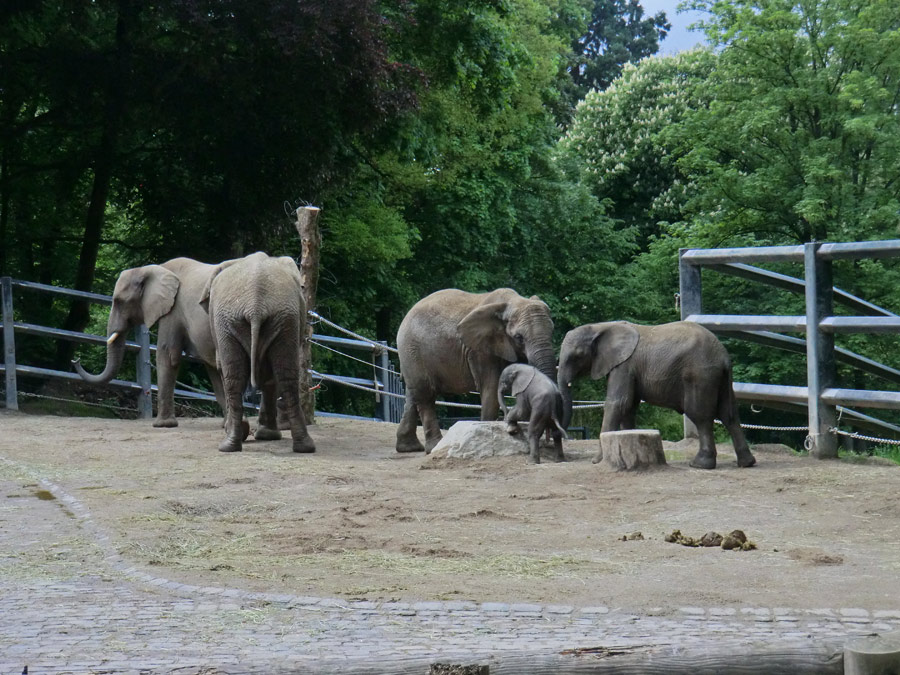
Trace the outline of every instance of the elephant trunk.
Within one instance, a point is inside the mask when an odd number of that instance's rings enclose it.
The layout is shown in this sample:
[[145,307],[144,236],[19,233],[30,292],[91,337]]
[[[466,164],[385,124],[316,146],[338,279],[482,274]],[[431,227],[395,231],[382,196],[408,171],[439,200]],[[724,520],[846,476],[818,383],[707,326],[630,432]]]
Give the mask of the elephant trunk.
[[573,402],[571,386],[573,377],[570,369],[561,366],[559,370],[558,385],[562,401],[562,415],[561,424],[563,428],[568,428],[571,422],[573,410]]
[[123,331],[115,331],[110,334],[110,340],[108,341],[106,365],[103,371],[96,375],[89,373],[83,368],[78,360],[72,362],[75,369],[82,379],[91,384],[105,384],[114,378],[118,371],[123,360],[126,344],[126,337]]
[[546,345],[530,350],[527,355],[528,362],[553,381],[557,380],[556,364],[556,360],[553,349],[551,345]]

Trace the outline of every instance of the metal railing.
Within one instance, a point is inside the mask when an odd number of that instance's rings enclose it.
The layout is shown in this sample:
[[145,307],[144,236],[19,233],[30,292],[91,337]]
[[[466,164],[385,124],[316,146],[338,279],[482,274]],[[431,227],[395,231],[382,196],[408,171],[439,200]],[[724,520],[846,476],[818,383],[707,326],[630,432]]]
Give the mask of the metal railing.
[[[900,392],[857,390],[836,387],[836,362],[842,362],[895,383],[900,383],[900,371],[844,349],[835,347],[834,336],[839,333],[900,333],[900,316],[833,287],[832,261],[848,259],[900,257],[900,240],[847,243],[809,243],[805,245],[717,249],[681,249],[679,260],[681,317],[700,324],[717,333],[805,354],[807,358],[807,386],[788,386],[734,382],[735,395],[742,400],[781,405],[805,405],[808,411],[808,435],[806,445],[812,455],[825,458],[837,456],[837,411],[855,426],[900,438],[900,427],[848,409],[842,406],[900,409]],[[806,314],[797,316],[713,315],[703,313],[701,272],[703,268],[756,281],[805,295]],[[759,262],[796,262],[804,265],[804,280],[748,265]],[[856,312],[858,316],[834,316],[834,303],[839,303]],[[782,335],[780,331],[804,333],[805,339]]]
[[[113,298],[109,296],[3,277],[0,280],[0,307],[2,314],[4,357],[0,369],[4,371],[6,409],[18,410],[18,394],[17,375],[21,375],[82,381],[77,373],[30,366],[16,363],[15,333],[65,340],[85,344],[106,345],[106,337],[14,321],[13,288],[79,298],[94,303],[111,305]],[[315,343],[369,352],[374,376],[370,379],[310,371],[315,379],[331,381],[375,393],[378,419],[397,422],[402,414],[403,387],[398,374],[390,368],[389,348],[386,343],[364,339],[354,339],[315,334],[310,337]],[[113,379],[108,386],[136,391],[138,395],[137,411],[140,418],[152,418],[152,393],[158,390],[152,382],[150,353],[156,351],[156,345],[151,343],[149,329],[142,324],[135,331],[135,340],[126,342],[126,351],[137,351],[136,381]],[[216,402],[215,396],[211,392],[182,388],[175,388],[175,396],[180,398]],[[182,357],[195,363],[200,360],[186,353]],[[310,312],[311,320],[322,320],[316,313]],[[258,407],[245,400],[245,406],[252,409]],[[329,416],[334,414],[317,411],[317,415]]]

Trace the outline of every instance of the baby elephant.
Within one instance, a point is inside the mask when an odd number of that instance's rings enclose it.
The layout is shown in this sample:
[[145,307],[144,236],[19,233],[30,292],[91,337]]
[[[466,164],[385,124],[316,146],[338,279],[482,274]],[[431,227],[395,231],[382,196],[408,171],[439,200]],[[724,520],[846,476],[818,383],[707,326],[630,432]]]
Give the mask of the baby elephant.
[[[498,400],[507,421],[507,431],[511,434],[519,433],[518,420],[528,420],[527,436],[530,448],[529,463],[540,463],[540,453],[539,444],[541,436],[547,431],[552,435],[556,452],[556,461],[565,461],[562,445],[562,439],[566,434],[559,421],[562,411],[562,399],[555,382],[531,365],[516,363],[506,367],[499,377]],[[516,405],[508,411],[504,399],[504,394],[508,390],[516,399]]]

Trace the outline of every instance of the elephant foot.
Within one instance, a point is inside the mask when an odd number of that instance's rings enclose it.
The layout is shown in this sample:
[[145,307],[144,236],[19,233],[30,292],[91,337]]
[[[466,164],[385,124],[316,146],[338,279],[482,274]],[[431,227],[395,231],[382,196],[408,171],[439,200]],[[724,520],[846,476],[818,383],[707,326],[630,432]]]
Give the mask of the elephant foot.
[[737,462],[738,467],[743,468],[748,468],[753,466],[756,464],[756,460],[754,456],[748,451],[742,454],[738,455]]
[[228,437],[219,444],[218,449],[221,452],[242,452],[242,442],[236,438]]
[[703,469],[716,469],[716,455],[702,454],[698,453],[691,461],[689,465],[694,468]]
[[254,434],[254,438],[258,441],[267,441],[280,440],[282,436],[281,432],[277,429],[262,426],[258,426]]
[[311,437],[307,436],[300,438],[293,438],[292,449],[294,453],[314,453],[316,450],[314,442]]
[[403,439],[398,439],[395,446],[396,452],[401,453],[424,452],[425,448],[417,438],[413,437],[411,440]]
[[555,461],[558,463],[567,461],[565,455],[562,453],[560,453],[555,456]]
[[173,428],[178,426],[178,422],[174,415],[167,417],[158,417],[153,421],[152,426],[158,428]]
[[441,440],[443,436],[439,435],[434,438],[426,438],[425,449],[425,453],[430,454],[432,450],[436,447]]
[[249,436],[250,432],[250,426],[248,420],[241,420],[241,426],[242,432],[241,430],[242,441],[246,441]]
[[592,464],[597,464],[601,462],[603,458],[603,456],[602,451],[596,454],[592,459]]
[[541,459],[539,454],[536,456],[530,453],[527,456],[526,463],[530,465],[533,464],[541,464]]

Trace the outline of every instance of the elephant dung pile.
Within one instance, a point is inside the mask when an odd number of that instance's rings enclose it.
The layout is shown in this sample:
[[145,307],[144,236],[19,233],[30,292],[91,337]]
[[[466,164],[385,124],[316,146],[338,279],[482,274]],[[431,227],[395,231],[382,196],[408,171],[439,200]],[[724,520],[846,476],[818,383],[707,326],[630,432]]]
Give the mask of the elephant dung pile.
[[681,530],[675,530],[671,533],[664,536],[664,541],[671,543],[675,543],[691,547],[720,547],[726,550],[753,550],[757,548],[755,543],[748,539],[742,530],[735,530],[724,536],[712,531],[705,534],[699,539],[681,534]]

